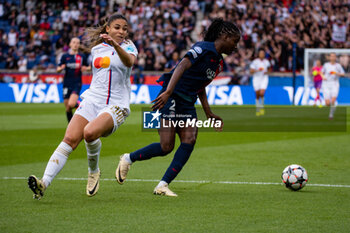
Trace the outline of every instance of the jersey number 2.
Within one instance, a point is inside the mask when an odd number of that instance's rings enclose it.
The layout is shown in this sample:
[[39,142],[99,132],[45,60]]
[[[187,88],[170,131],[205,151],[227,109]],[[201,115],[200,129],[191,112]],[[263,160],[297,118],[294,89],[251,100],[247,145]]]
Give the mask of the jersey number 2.
[[169,108],[170,111],[174,111],[175,113],[175,109],[176,103],[174,99],[172,99],[171,102],[171,106]]

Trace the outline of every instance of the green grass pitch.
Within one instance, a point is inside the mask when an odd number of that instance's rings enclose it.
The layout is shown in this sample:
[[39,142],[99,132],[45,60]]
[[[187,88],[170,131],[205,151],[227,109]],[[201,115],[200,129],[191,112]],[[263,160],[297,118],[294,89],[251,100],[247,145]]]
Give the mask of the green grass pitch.
[[[102,179],[98,195],[89,198],[85,194],[87,171],[87,164],[85,148],[83,142],[71,155],[65,167],[47,190],[42,200],[33,200],[25,178],[32,174],[41,177],[51,154],[62,139],[66,126],[66,121],[63,104],[17,104],[1,103],[0,108],[0,216],[0,232],[350,232],[350,145],[349,122],[347,132],[305,132],[301,133],[289,132],[270,132],[200,133],[192,156],[171,187],[180,197],[174,198],[156,196],[152,194],[153,189],[169,165],[174,153],[167,156],[133,164],[126,183],[120,186],[113,178],[120,154],[132,151],[153,142],[158,142],[158,135],[154,132],[141,132],[141,105],[132,105],[132,113],[124,125],[108,138],[103,138],[100,165]],[[280,178],[282,170],[288,165],[296,162],[307,169],[310,179],[308,185],[300,192],[292,192],[282,186]],[[316,184],[344,185],[340,187],[328,186],[321,186]],[[261,184],[253,182],[271,183]]]

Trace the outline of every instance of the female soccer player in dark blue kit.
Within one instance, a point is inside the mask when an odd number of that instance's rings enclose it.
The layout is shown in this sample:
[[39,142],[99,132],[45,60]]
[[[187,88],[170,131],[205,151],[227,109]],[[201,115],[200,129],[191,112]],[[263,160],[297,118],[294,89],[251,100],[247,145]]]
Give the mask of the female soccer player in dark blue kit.
[[[237,45],[240,39],[241,35],[240,31],[235,24],[219,19],[215,19],[205,33],[203,41],[195,43],[175,68],[169,73],[163,74],[158,81],[163,87],[158,96],[153,102],[152,110],[160,110],[161,118],[165,125],[170,126],[166,128],[161,126],[158,132],[160,136],[160,143],[154,143],[131,153],[122,155],[116,170],[116,178],[119,184],[123,184],[125,180],[131,164],[136,161],[146,160],[158,156],[164,156],[170,153],[174,148],[176,132],[179,136],[181,143],[177,150],[171,163],[159,184],[158,184],[153,193],[158,195],[173,196],[178,196],[167,187],[181,170],[189,158],[193,150],[196,141],[198,128],[195,126],[176,127],[168,122],[170,121],[189,118],[193,119],[197,118],[196,111],[194,105],[198,97],[199,98],[206,116],[222,123],[222,119],[218,116],[211,112],[207,99],[205,88],[223,69],[223,58],[221,54],[230,54],[237,50]],[[223,123],[220,128],[215,129],[221,132]]]
[[76,37],[71,39],[69,46],[71,50],[67,53],[62,55],[61,59],[56,71],[60,72],[65,69],[65,72],[63,84],[63,96],[66,113],[68,122],[70,122],[73,115],[72,110],[76,107],[82,85],[82,71],[91,69],[88,65],[86,57],[82,54],[78,52],[80,44],[80,39]]

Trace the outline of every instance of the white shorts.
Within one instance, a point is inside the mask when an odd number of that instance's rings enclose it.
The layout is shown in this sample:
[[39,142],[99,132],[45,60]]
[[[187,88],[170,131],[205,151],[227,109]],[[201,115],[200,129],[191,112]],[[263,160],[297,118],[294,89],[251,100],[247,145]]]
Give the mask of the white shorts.
[[322,86],[323,96],[325,100],[331,100],[331,98],[337,98],[339,93],[339,83],[326,83],[324,82]]
[[98,103],[96,103],[90,100],[85,98],[80,104],[75,113],[76,114],[80,115],[90,122],[96,118],[103,113],[107,113],[110,114],[113,119],[114,123],[114,125],[113,129],[111,133],[115,132],[118,127],[123,124],[126,118],[129,114],[129,110],[125,108],[123,109],[115,105],[105,105]]
[[262,90],[260,89],[266,90],[266,89],[268,85],[268,77],[266,78],[267,77],[262,78],[260,77],[256,78],[254,76],[252,81],[254,90],[255,91]]

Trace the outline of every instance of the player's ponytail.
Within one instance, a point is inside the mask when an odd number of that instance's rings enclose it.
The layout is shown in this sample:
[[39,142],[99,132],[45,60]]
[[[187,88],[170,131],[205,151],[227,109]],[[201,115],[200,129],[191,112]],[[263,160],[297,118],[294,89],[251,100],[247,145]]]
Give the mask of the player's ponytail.
[[221,18],[215,18],[214,20],[206,31],[203,32],[204,37],[204,41],[206,41],[213,42],[223,34],[227,34],[231,36],[240,37],[241,35],[241,33],[238,27],[233,23],[226,21],[225,21]]
[[104,24],[96,27],[91,27],[86,29],[86,39],[83,41],[88,44],[90,49],[95,46],[103,42],[103,40],[100,36],[100,34],[108,33],[106,31],[106,27],[111,25],[110,24],[115,20],[118,19],[122,19],[126,21],[128,24],[126,17],[120,14],[117,13],[112,15],[107,19],[109,20],[105,20]]

